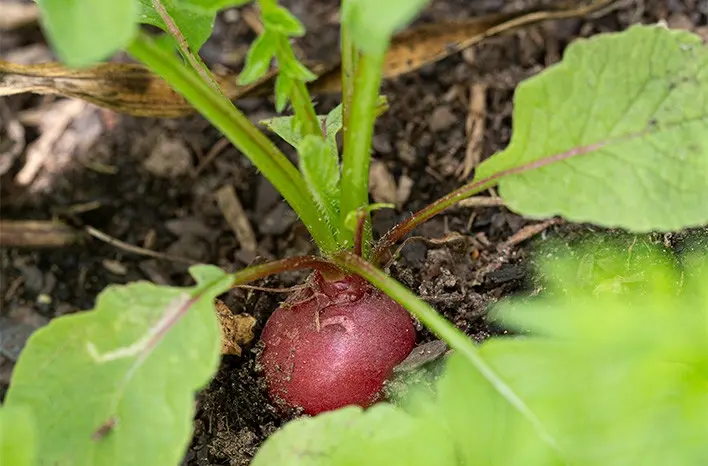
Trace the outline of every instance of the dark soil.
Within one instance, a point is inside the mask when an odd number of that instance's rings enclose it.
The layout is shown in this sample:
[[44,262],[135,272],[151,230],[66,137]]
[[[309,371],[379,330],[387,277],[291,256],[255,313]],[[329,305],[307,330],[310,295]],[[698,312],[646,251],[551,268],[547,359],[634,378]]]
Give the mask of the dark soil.
[[[10,121],[23,115],[24,145],[0,180],[2,218],[46,220],[59,215],[79,226],[89,225],[124,242],[236,271],[254,261],[315,252],[307,233],[273,189],[235,148],[226,147],[199,175],[194,170],[221,138],[200,116],[165,121],[103,113],[90,106],[66,128],[87,141],[46,167],[30,186],[18,186],[13,179],[27,161],[27,147],[44,132],[26,118],[27,109],[44,109],[59,99],[34,96],[17,96],[0,99],[0,155],[10,157],[3,141]],[[386,82],[382,88],[392,107],[377,123],[373,157],[383,163],[398,185],[412,183],[413,189],[399,197],[399,209],[375,214],[375,230],[378,235],[410,213],[462,184],[455,173],[463,159],[467,144],[465,128],[471,84],[487,84],[486,131],[483,144],[484,158],[507,145],[510,137],[513,90],[518,82],[560,59],[563,48],[574,38],[623,29],[633,23],[666,20],[674,26],[692,28],[706,36],[707,2],[698,0],[636,1],[594,18],[550,22],[494,39],[411,74]],[[417,234],[433,240],[455,232],[461,235],[447,242],[418,241],[409,243],[389,271],[479,342],[495,331],[483,318],[490,304],[504,296],[524,290],[528,286],[526,244],[499,249],[499,245],[530,223],[501,207],[456,208],[422,226]],[[83,244],[44,250],[6,249],[1,252],[0,325],[19,322],[16,350],[28,332],[54,317],[93,307],[97,293],[109,285],[145,279],[168,285],[191,284],[185,264],[136,255],[93,238]],[[199,395],[194,438],[185,465],[246,465],[262,441],[284,421],[269,403],[254,365],[255,346],[240,355],[225,357],[215,380]],[[330,59],[337,54],[337,2],[320,0],[292,0],[281,2],[304,21],[310,33],[297,44],[307,58]],[[233,11],[220,15],[214,36],[202,53],[210,65],[238,70],[253,32]],[[257,254],[242,249],[215,202],[213,192],[228,184],[234,186],[258,238]],[[500,1],[437,0],[424,14],[420,21],[434,21],[538,5],[536,0]],[[50,60],[36,25],[0,33],[1,57]],[[257,332],[284,295],[238,289],[223,297],[234,313],[248,312],[257,318]],[[239,104],[254,121],[275,115],[271,100],[249,100]],[[4,394],[16,351],[3,346],[0,350],[0,395]],[[297,284],[305,275],[291,273],[261,281],[260,286],[285,287]],[[317,109],[323,113],[338,103],[334,96],[317,97]],[[584,227],[554,226],[544,236],[584,231]],[[421,343],[432,338],[422,330]]]

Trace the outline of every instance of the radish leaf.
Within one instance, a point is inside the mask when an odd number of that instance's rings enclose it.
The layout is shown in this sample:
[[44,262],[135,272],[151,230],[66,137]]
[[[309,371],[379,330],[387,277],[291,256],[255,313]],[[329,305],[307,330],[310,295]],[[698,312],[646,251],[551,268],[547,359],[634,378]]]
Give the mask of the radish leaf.
[[251,84],[265,75],[269,69],[271,62],[276,50],[277,43],[275,34],[266,31],[256,38],[249,48],[246,58],[245,65],[238,78],[240,85],[246,85]]
[[274,31],[289,37],[299,37],[305,34],[305,28],[299,20],[286,9],[280,6],[265,3],[262,15],[262,19],[265,27],[268,30]]
[[238,84],[243,85],[251,84],[265,76],[270,67],[274,58],[279,69],[275,87],[276,108],[279,113],[284,109],[291,97],[290,95],[297,87],[294,81],[310,82],[317,77],[304,65],[297,58],[290,43],[290,38],[304,36],[305,29],[302,23],[286,9],[277,5],[275,1],[268,2],[258,2],[261,8],[264,30],[258,37],[249,50],[243,72],[238,76]]
[[25,466],[34,466],[36,457],[35,435],[34,422],[28,409],[23,408],[13,407],[0,407],[0,465]]
[[[203,10],[185,8],[181,7],[181,2],[174,0],[160,0],[160,2],[181,32],[193,53],[197,53],[212,33],[216,13]],[[159,28],[168,33],[169,29],[159,14],[153,7],[152,0],[139,0],[140,11],[139,12],[139,21],[145,24],[149,24]]]
[[352,466],[364,464],[427,466],[433,464],[457,464],[451,445],[447,440],[447,433],[436,423],[425,422],[390,404],[381,403],[365,411],[357,407],[349,407],[289,423],[285,427],[268,438],[252,462],[252,466],[267,466],[279,464],[294,466]]
[[[204,44],[211,35],[217,13],[222,9],[229,7],[244,5],[251,0],[158,0],[179,29],[194,54],[198,53]],[[140,23],[149,24],[159,28],[166,32],[170,32],[164,21],[153,5],[153,0],[138,0],[140,10],[139,15]]]
[[41,453],[41,464],[103,465],[148,464],[157,466],[178,464],[190,440],[194,410],[194,392],[206,385],[217,369],[220,356],[220,329],[214,310],[214,297],[230,287],[233,278],[214,266],[200,266],[189,269],[199,284],[190,288],[163,287],[144,282],[109,287],[100,294],[94,310],[57,318],[31,336],[15,368],[5,405],[26,407],[35,415],[38,449]]
[[[560,281],[559,270],[581,272],[587,265],[587,255],[597,251],[597,243],[591,242],[580,249],[585,253],[561,259],[550,257],[542,264],[543,274],[552,280],[551,291],[530,300],[508,300],[495,310],[496,320],[510,329],[522,329],[531,335],[522,338],[493,340],[483,345],[481,353],[524,397],[558,438],[570,464],[587,465],[628,465],[657,466],[667,464],[704,464],[708,459],[704,433],[708,431],[708,396],[705,389],[708,378],[708,303],[705,283],[708,278],[707,258],[694,255],[683,259],[684,269],[671,264],[662,250],[646,251],[623,271],[615,266],[628,260],[627,249],[614,249],[612,256],[604,252],[598,257],[613,264],[603,278],[598,272],[592,292],[578,287],[565,288],[565,280]],[[599,286],[610,281],[623,282],[627,278],[633,278],[627,287]],[[500,416],[497,423],[510,425],[515,421]],[[509,433],[499,429],[496,433],[505,439]],[[644,275],[638,278],[635,271],[645,271]]]
[[[302,139],[302,134],[294,116],[285,116],[283,117],[276,117],[260,121],[260,123],[275,133],[294,148],[298,148]],[[336,142],[336,137],[342,126],[342,107],[341,103],[326,115],[318,115],[318,119],[320,123],[324,128],[326,138],[333,147],[335,154],[338,153]]]
[[355,42],[365,53],[380,54],[385,52],[389,44],[389,40],[393,34],[408,24],[430,0],[390,0],[383,2],[379,0],[348,0],[342,3],[342,23],[350,27]]
[[320,211],[328,218],[329,226],[336,227],[339,219],[339,208],[340,170],[339,159],[336,147],[331,144],[329,139],[325,140],[317,136],[308,135],[303,138],[298,147],[299,161],[300,170]]
[[42,24],[48,38],[61,60],[69,66],[76,67],[88,66],[109,57],[127,44],[137,32],[137,18],[138,12],[137,3],[133,0],[115,0],[98,2],[86,0],[69,1],[63,0],[37,0],[42,18]]
[[562,62],[519,84],[514,101],[514,131],[508,148],[484,162],[477,170],[476,180],[499,177],[500,193],[508,207],[528,217],[545,217],[561,215],[573,221],[625,228],[633,231],[672,230],[708,222],[708,130],[708,51],[697,35],[685,31],[669,30],[662,26],[637,26],[621,33],[604,34],[572,43],[567,49]]
[[175,0],[175,4],[180,8],[199,10],[210,12],[217,12],[223,9],[231,7],[236,7],[251,3],[252,0]]

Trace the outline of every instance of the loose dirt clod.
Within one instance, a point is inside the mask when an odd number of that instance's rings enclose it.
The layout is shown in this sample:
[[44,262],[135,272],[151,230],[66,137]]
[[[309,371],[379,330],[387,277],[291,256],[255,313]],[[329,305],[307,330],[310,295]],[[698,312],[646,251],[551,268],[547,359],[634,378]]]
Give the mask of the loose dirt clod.
[[372,160],[370,168],[370,192],[375,202],[380,203],[397,203],[397,189],[395,179],[384,163],[378,160]]
[[163,178],[173,178],[186,175],[192,170],[192,161],[190,152],[184,142],[176,138],[171,138],[164,135],[160,135],[152,151],[147,159],[143,162],[143,166],[147,171],[156,176]]
[[221,353],[225,355],[235,355],[240,356],[242,353],[242,347],[250,343],[254,337],[253,329],[256,323],[256,319],[247,314],[234,315],[229,307],[224,303],[217,299],[215,305],[221,326],[222,334],[222,348]]

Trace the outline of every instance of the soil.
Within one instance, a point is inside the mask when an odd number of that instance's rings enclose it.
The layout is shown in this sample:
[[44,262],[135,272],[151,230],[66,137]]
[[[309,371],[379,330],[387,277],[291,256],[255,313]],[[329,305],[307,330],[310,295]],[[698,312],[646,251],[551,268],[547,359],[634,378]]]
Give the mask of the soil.
[[[315,252],[307,233],[272,187],[236,149],[227,146],[198,174],[196,168],[220,141],[220,135],[198,116],[163,121],[112,114],[85,105],[69,122],[48,163],[29,184],[19,186],[17,176],[30,159],[28,147],[48,129],[34,124],[28,109],[51,113],[60,99],[25,95],[0,99],[0,150],[8,167],[0,179],[2,219],[45,220],[59,216],[77,226],[89,226],[131,244],[235,271],[257,260]],[[457,174],[468,144],[465,129],[471,85],[486,85],[486,109],[482,156],[489,156],[510,142],[513,90],[520,81],[559,60],[564,47],[574,39],[602,32],[622,30],[632,23],[666,20],[673,26],[693,29],[706,36],[707,2],[699,0],[621,2],[616,9],[598,17],[550,22],[498,37],[408,75],[385,82],[382,88],[392,107],[377,122],[373,153],[397,188],[398,209],[377,212],[374,231],[379,235],[402,218],[462,184]],[[415,241],[408,243],[390,269],[391,274],[410,287],[478,342],[499,331],[484,320],[487,308],[501,297],[531,289],[534,283],[528,279],[530,242],[499,249],[499,245],[531,223],[501,207],[455,208],[423,225],[416,234],[432,240],[459,233],[448,241]],[[106,286],[147,279],[161,284],[190,285],[185,263],[142,256],[92,238],[82,244],[50,249],[5,248],[0,254],[2,271],[0,284],[1,324],[15,323],[17,345],[0,347],[0,397],[4,394],[14,359],[28,332],[52,318],[92,307],[98,293]],[[285,421],[268,401],[254,363],[257,348],[252,344],[239,356],[226,356],[213,382],[199,394],[194,437],[184,465],[246,465],[263,440]],[[325,60],[337,55],[338,2],[319,0],[282,0],[306,25],[309,34],[296,44],[305,57]],[[202,52],[209,65],[237,71],[254,33],[236,9],[219,15],[214,35]],[[436,0],[418,21],[437,21],[539,5],[537,0],[500,1]],[[215,190],[232,184],[256,233],[257,250],[242,247],[213,198]],[[36,24],[0,33],[1,57],[50,60],[50,55]],[[235,314],[246,312],[256,317],[256,335],[284,295],[250,290],[235,290],[222,297]],[[275,115],[271,99],[253,99],[238,103],[254,122]],[[305,277],[302,273],[289,273],[257,283],[269,287],[291,287]],[[581,234],[589,229],[583,226],[554,225],[538,237]],[[338,104],[336,96],[317,97],[317,109],[321,114]],[[2,139],[13,134],[21,150],[11,152]],[[433,338],[424,329],[420,334],[421,344]]]

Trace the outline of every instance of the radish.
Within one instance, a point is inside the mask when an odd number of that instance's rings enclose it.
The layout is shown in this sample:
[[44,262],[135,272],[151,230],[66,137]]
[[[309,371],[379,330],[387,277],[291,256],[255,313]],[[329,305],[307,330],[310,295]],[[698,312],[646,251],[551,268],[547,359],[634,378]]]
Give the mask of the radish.
[[395,366],[407,357],[415,345],[416,331],[410,315],[404,308],[359,276],[351,275],[330,279],[315,270],[308,280],[305,287],[292,295],[273,313],[267,322],[261,336],[264,346],[258,362],[264,374],[268,393],[275,404],[285,412],[299,412],[312,415],[350,405],[369,406],[380,399],[383,386]]

